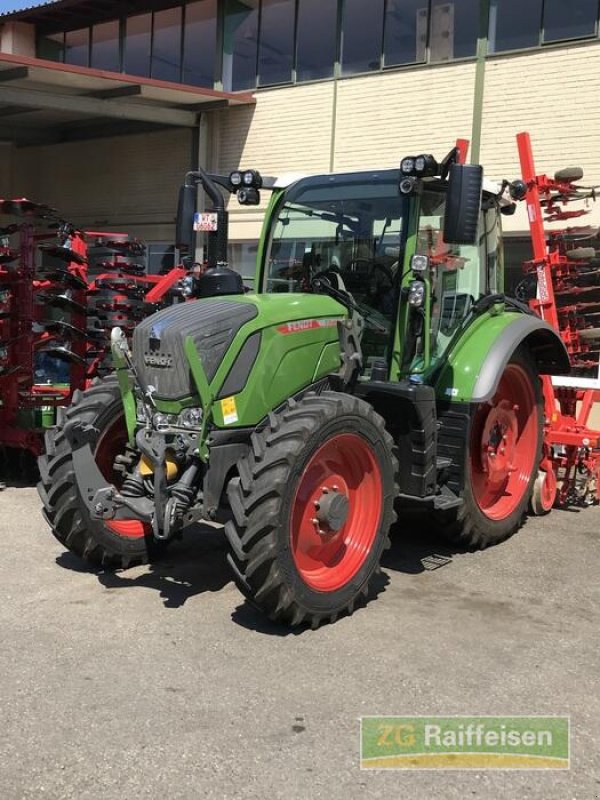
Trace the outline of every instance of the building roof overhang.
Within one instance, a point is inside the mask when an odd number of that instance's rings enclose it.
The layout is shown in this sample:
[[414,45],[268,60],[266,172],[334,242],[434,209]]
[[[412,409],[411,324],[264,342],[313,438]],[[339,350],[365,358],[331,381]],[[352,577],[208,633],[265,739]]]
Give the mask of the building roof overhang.
[[193,128],[197,125],[202,112],[233,106],[252,104],[255,100],[252,94],[219,92],[211,89],[57,63],[30,57],[0,53],[0,140],[30,143],[38,137],[66,130],[83,129],[99,122],[106,126],[117,124],[133,129],[137,126],[169,126]]

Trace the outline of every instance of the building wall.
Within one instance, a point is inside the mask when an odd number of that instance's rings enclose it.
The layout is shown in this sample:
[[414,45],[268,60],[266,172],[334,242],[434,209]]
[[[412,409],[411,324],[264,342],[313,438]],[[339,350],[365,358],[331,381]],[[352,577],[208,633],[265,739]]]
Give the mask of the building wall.
[[0,52],[31,57],[35,57],[36,52],[35,29],[33,25],[20,22],[11,22],[0,25]]
[[[212,113],[217,148],[213,150],[213,167],[224,172],[240,167],[255,167],[265,174],[335,172],[381,166],[393,168],[404,154],[427,151],[439,156],[445,155],[458,137],[470,138],[472,125],[475,65],[474,61],[416,68],[323,83],[258,91],[256,108],[236,108]],[[521,176],[515,137],[518,131],[527,130],[531,133],[538,172],[552,173],[565,166],[583,166],[586,184],[600,183],[600,98],[600,43],[582,43],[549,50],[493,57],[487,60],[481,155],[487,177],[499,180]],[[242,209],[232,204],[231,237],[237,240],[258,239],[265,197],[261,209]],[[503,219],[506,232],[527,232],[527,220],[523,206],[515,216]],[[590,205],[591,212],[584,222],[600,225],[600,203]]]
[[56,208],[68,219],[81,227],[105,230],[122,230],[145,240],[173,241],[178,188],[191,163],[191,131],[174,129],[159,132],[15,149],[11,189],[12,196],[23,195]]

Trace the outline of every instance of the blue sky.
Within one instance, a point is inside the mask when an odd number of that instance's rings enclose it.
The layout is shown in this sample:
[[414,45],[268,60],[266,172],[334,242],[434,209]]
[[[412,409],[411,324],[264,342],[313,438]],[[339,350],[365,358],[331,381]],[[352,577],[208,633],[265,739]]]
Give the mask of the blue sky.
[[28,7],[33,6],[42,5],[45,0],[0,0],[0,13],[3,13]]

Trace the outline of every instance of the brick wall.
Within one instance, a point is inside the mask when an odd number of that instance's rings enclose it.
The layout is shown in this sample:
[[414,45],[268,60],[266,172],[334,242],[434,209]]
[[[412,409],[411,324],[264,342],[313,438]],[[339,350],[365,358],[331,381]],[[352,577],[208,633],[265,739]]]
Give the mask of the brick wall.
[[[337,90],[333,82],[259,91],[255,108],[242,107],[213,113],[218,119],[218,148],[212,164],[225,172],[238,167],[256,167],[267,175],[293,171],[308,173],[350,170],[380,166],[395,167],[402,155],[415,151],[444,155],[458,137],[470,138],[472,120],[475,64],[470,62],[407,69],[338,81]],[[531,132],[538,171],[551,173],[565,166],[583,166],[586,183],[600,183],[600,127],[595,124],[600,115],[600,42],[576,44],[518,55],[498,56],[487,61],[481,157],[487,176],[494,179],[515,178],[520,174],[515,134],[523,129]],[[258,238],[263,208],[250,210],[232,206],[231,234],[234,239]],[[514,217],[503,219],[507,232],[527,231],[527,221],[522,209]],[[600,202],[594,205],[585,222],[600,225]]]

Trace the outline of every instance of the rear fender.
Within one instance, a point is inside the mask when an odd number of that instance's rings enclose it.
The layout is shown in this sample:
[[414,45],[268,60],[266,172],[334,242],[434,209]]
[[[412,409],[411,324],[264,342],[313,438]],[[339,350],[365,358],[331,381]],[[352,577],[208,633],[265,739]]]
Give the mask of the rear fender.
[[436,383],[437,398],[448,401],[480,403],[489,400],[495,393],[506,366],[517,349],[523,345],[529,350],[540,374],[567,374],[570,370],[570,362],[565,346],[556,331],[546,322],[534,315],[507,312],[499,315],[485,315],[470,326],[452,349]]

